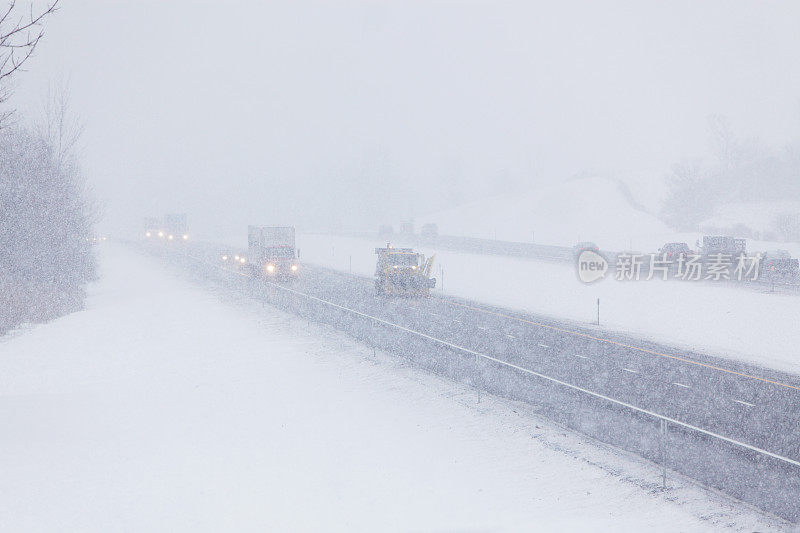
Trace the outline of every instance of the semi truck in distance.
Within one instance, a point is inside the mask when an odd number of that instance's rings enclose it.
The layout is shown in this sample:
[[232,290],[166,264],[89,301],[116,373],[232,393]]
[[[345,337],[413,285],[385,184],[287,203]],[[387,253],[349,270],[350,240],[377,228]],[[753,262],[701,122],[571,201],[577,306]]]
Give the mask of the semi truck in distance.
[[163,238],[163,231],[161,227],[161,221],[159,217],[145,217],[143,223],[145,235],[145,239],[159,239],[159,233],[160,231]]
[[295,241],[295,227],[267,226],[248,226],[248,245],[247,262],[255,275],[270,278],[289,279],[297,277],[299,268],[296,254]]
[[171,214],[167,214],[162,217],[144,217],[144,235],[146,240],[151,241],[162,241],[170,243],[175,242],[184,242],[189,240],[187,216],[185,213],[175,213]]
[[184,213],[176,213],[172,214],[166,214],[164,217],[164,231],[167,241],[186,241],[189,239],[188,230],[187,215]]
[[701,254],[705,260],[717,255],[724,255],[736,258],[742,255],[746,255],[746,240],[729,236],[703,236],[702,241]]

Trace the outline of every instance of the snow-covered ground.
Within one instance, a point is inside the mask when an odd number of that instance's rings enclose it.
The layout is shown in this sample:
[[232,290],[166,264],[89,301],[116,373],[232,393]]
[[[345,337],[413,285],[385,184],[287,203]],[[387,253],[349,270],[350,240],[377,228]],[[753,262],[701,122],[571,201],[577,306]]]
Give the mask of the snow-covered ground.
[[473,391],[405,366],[390,355],[372,353],[336,332],[304,322],[231,293],[195,286],[151,259],[111,244],[101,248],[102,280],[91,287],[87,309],[45,325],[23,328],[0,340],[0,387],[2,391],[0,463],[0,531],[167,531],[186,530],[331,531],[468,531],[534,530],[681,531],[781,529],[784,525],[675,477],[666,493],[657,490],[657,467],[595,444],[528,414],[524,406],[484,397],[478,404]]
[[[800,329],[796,325],[800,315],[800,298],[796,295],[743,290],[723,284],[670,281],[644,281],[616,282],[613,269],[604,281],[586,286],[578,281],[574,266],[496,256],[478,255],[422,248],[427,255],[437,252],[434,273],[445,293],[503,306],[591,324],[596,320],[596,300],[600,298],[601,327],[651,338],[663,342],[800,374]],[[302,235],[297,239],[303,261],[345,271],[351,270],[355,273],[372,277],[375,263],[374,246],[386,246],[384,241],[323,235]]]

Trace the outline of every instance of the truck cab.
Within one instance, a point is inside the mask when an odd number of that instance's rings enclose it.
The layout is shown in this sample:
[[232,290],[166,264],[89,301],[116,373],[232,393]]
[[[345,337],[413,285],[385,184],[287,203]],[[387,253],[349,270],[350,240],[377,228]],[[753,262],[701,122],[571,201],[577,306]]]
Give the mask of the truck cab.
[[161,221],[159,217],[145,217],[143,222],[144,232],[144,236],[145,240],[153,241],[163,237],[164,233],[162,229]]
[[429,277],[433,261],[433,257],[426,260],[424,255],[415,252],[410,248],[393,248],[390,244],[385,248],[376,248],[375,252],[378,256],[375,273],[375,285],[376,293],[380,295],[395,295],[426,296],[430,295],[430,289],[435,287],[436,279]]
[[164,216],[163,229],[163,238],[169,243],[178,243],[188,241],[189,237],[188,230],[187,215],[184,213],[177,213],[173,214],[168,214]]
[[247,260],[254,275],[267,278],[286,279],[296,278],[299,271],[299,266],[296,255],[295,238],[295,227],[264,226],[248,226],[248,247]]

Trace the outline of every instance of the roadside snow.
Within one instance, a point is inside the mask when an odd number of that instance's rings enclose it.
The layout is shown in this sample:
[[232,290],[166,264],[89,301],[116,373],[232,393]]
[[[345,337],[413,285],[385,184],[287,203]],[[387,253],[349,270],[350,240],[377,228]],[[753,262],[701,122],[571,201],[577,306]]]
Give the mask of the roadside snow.
[[[441,290],[443,277],[445,293],[507,307],[592,324],[596,319],[598,297],[603,328],[651,338],[660,342],[800,374],[800,329],[796,326],[800,313],[800,296],[740,289],[721,284],[668,281],[618,282],[614,280],[613,264],[606,280],[590,285],[584,285],[578,281],[573,265],[436,250],[430,247],[419,249],[428,255],[437,252],[434,274],[438,278],[437,287]],[[297,238],[303,261],[345,271],[351,268],[354,273],[372,277],[375,263],[374,247],[386,245],[385,241],[322,235],[302,235]]]
[[87,310],[0,340],[0,425],[4,428],[0,458],[0,530],[7,531],[199,531],[251,530],[266,531],[469,531],[532,530],[684,531],[778,529],[783,525],[674,477],[667,493],[656,490],[658,469],[535,419],[522,406],[484,397],[477,405],[473,391],[410,368],[388,355],[372,353],[339,334],[304,322],[235,295],[193,286],[150,259],[111,244],[100,249],[103,279],[92,288]]

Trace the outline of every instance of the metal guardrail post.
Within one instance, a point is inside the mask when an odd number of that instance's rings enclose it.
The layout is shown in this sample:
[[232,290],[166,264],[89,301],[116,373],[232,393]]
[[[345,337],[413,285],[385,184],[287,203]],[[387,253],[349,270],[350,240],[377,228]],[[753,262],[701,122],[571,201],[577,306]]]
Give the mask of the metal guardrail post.
[[375,321],[370,318],[370,342],[372,349],[372,355],[373,359],[376,358],[376,349],[375,328]]
[[662,474],[662,490],[666,490],[666,474],[667,466],[666,468],[667,458],[667,444],[666,440],[667,432],[667,421],[663,419],[660,419],[660,434],[661,452]]
[[597,324],[599,327],[600,323],[600,298],[597,298]]
[[474,384],[477,391],[477,403],[480,403],[481,400],[480,385],[478,382],[478,377],[480,374],[480,358],[478,354],[476,354],[475,361],[475,375]]

